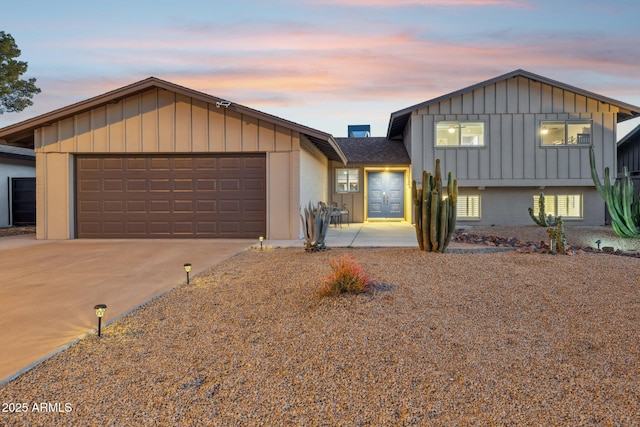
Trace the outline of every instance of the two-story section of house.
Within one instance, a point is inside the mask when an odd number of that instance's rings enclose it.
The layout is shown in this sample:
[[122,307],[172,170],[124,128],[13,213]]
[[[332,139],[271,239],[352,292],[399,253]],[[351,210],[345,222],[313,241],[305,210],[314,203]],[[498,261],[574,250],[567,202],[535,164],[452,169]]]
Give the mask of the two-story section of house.
[[522,70],[511,72],[390,114],[387,138],[403,140],[410,157],[413,178],[420,181],[422,170],[433,171],[436,158],[441,159],[444,174],[450,170],[459,182],[458,223],[470,225],[509,225],[532,224],[527,208],[537,209],[537,196],[544,191],[547,213],[562,217],[575,225],[600,225],[605,223],[605,204],[596,191],[591,177],[589,151],[593,146],[600,177],[606,167],[616,170],[616,123],[640,116],[640,108]]

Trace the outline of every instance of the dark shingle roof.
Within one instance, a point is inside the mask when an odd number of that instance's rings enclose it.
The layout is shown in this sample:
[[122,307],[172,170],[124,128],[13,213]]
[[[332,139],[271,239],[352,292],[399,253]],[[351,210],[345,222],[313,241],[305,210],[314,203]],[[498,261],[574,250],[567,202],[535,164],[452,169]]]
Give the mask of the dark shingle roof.
[[0,157],[7,158],[22,159],[27,160],[31,160],[35,161],[35,153],[33,149],[4,145],[0,144]]
[[405,147],[402,141],[390,140],[384,137],[365,137],[361,138],[334,138],[345,155],[349,164],[360,163],[374,165],[390,164],[399,165],[409,165],[411,162]]

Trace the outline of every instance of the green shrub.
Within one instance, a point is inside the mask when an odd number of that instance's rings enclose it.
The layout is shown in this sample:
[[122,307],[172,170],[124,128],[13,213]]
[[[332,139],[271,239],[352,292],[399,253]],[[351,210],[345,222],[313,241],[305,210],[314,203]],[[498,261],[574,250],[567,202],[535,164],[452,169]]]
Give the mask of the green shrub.
[[372,289],[373,285],[368,276],[361,267],[355,261],[346,254],[341,258],[328,260],[333,273],[327,276],[318,292],[319,297],[338,295],[344,293],[361,293],[366,292]]

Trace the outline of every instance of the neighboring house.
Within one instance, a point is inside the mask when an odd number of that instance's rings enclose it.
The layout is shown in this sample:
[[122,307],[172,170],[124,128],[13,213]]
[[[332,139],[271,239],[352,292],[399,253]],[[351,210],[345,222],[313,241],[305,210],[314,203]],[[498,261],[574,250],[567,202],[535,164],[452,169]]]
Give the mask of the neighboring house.
[[33,149],[4,145],[0,145],[0,227],[35,225],[35,177],[36,173],[35,162],[35,155]]
[[411,160],[412,177],[420,181],[422,170],[433,171],[436,158],[441,159],[443,176],[451,170],[459,183],[458,224],[515,225],[532,223],[527,211],[528,206],[537,209],[536,196],[541,192],[545,192],[547,212],[561,216],[573,224],[600,225],[605,223],[605,204],[595,189],[591,176],[589,161],[589,148],[594,147],[599,175],[603,176],[604,166],[616,170],[616,135],[617,123],[640,116],[640,108],[537,75],[523,70],[518,70],[392,113],[388,128],[387,139],[403,141]]
[[[640,191],[640,125],[638,125],[617,143],[617,176],[621,178],[624,168],[626,166],[633,181],[636,194]],[[613,180],[614,176],[613,174],[611,178]]]
[[7,144],[35,147],[38,185],[37,200],[37,239],[175,237],[243,238],[296,239],[300,236],[300,206],[310,201],[327,200],[329,161],[347,162],[332,135],[152,77],[139,82],[2,129],[0,137]]

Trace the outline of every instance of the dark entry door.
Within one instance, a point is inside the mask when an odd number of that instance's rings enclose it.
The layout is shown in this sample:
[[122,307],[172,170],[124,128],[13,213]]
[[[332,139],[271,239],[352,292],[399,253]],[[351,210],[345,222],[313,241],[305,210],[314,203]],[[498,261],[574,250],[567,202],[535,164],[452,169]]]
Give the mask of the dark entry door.
[[36,181],[35,177],[27,177],[23,178],[11,178],[11,190],[12,222],[14,226],[22,226],[35,225],[36,221]]
[[376,219],[404,219],[404,172],[392,172],[368,172],[368,217]]

